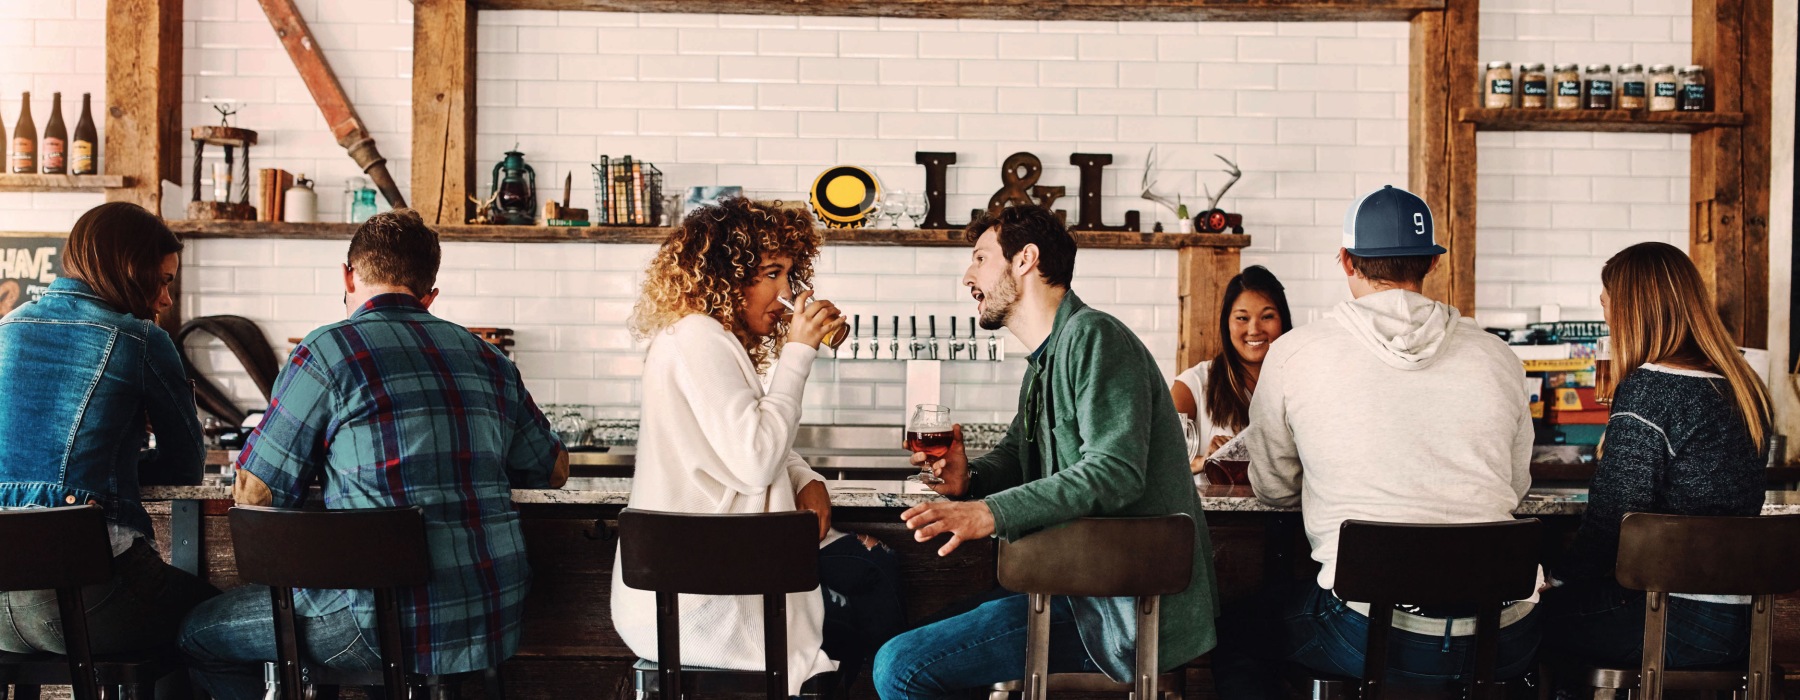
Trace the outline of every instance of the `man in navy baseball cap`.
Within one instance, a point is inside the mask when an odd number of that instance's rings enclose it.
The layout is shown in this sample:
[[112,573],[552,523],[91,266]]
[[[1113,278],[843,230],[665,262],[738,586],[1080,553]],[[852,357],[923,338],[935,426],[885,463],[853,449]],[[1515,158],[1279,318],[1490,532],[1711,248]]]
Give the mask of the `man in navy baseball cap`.
[[[1446,524],[1505,521],[1531,484],[1529,463],[1534,435],[1520,361],[1502,341],[1482,330],[1453,307],[1422,294],[1423,280],[1446,250],[1435,242],[1431,211],[1419,197],[1390,185],[1361,196],[1347,212],[1339,261],[1353,296],[1316,321],[1284,333],[1268,348],[1249,410],[1249,428],[1241,435],[1250,450],[1249,480],[1258,499],[1273,506],[1298,506],[1319,574],[1311,582],[1266,588],[1255,602],[1226,609],[1212,666],[1219,696],[1248,699],[1281,697],[1281,668],[1295,663],[1327,674],[1362,668],[1369,609],[1334,597],[1339,531],[1345,520]],[[1456,683],[1475,645],[1466,610],[1431,606],[1410,606],[1392,611],[1395,628],[1388,638],[1388,659],[1415,679]],[[1502,607],[1496,656],[1498,677],[1516,677],[1532,666],[1542,617],[1534,596]]]

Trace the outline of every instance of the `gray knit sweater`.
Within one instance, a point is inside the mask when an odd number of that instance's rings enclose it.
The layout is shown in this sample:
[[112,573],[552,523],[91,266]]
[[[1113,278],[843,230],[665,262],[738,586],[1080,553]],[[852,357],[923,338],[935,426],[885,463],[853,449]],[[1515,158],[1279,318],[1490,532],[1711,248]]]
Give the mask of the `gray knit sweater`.
[[1565,581],[1613,577],[1623,516],[1633,511],[1666,514],[1751,516],[1759,514],[1764,500],[1765,480],[1760,448],[1753,446],[1725,379],[1716,374],[1645,364],[1624,378],[1617,389],[1605,437],[1603,454],[1591,485],[1588,506],[1570,552],[1552,574]]

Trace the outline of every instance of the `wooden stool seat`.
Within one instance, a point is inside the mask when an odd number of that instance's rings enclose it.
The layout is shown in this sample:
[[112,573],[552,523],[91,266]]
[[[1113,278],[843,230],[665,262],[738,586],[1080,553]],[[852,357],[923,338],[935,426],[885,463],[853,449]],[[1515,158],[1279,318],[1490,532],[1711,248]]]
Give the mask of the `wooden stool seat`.
[[[1005,700],[1016,692],[1024,700],[1044,700],[1049,692],[1124,692],[1136,700],[1156,700],[1177,695],[1172,689],[1180,684],[1180,674],[1158,672],[1161,596],[1182,592],[1191,584],[1195,522],[1184,513],[1165,516],[1136,518],[1081,518],[1011,541],[1002,540],[998,549],[997,578],[1003,588],[1028,595],[1026,664],[1023,679],[995,684],[989,689],[990,700]],[[1048,669],[1050,598],[1056,596],[1131,597],[1137,600],[1136,678],[1130,683],[1114,681],[1102,673],[1050,673]]]
[[[747,671],[685,665],[681,669],[682,678],[681,685],[684,694],[707,695],[756,695],[765,691],[765,674],[761,671]],[[637,700],[653,700],[660,692],[660,666],[655,662],[640,658],[633,663],[633,683]],[[803,683],[800,698],[819,698],[832,695],[839,681],[839,673],[820,673]]]

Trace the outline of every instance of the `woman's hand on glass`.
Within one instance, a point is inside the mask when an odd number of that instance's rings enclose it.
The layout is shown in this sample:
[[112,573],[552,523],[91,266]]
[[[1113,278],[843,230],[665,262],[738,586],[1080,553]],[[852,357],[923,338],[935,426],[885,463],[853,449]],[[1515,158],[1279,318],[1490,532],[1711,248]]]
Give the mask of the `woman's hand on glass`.
[[798,342],[817,349],[826,335],[845,324],[842,314],[835,305],[828,301],[812,301],[813,292],[809,290],[801,293],[793,303],[797,310],[791,315],[787,338],[789,342]]

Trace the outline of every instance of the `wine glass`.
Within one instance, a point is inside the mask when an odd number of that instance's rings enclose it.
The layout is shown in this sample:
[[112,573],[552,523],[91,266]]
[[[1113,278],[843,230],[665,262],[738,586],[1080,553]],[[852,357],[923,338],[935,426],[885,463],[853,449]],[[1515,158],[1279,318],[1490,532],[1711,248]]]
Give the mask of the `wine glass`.
[[929,211],[929,202],[923,192],[912,192],[905,195],[905,214],[910,220],[913,228],[918,228]]
[[927,454],[928,458],[918,474],[907,480],[930,485],[943,484],[943,480],[931,472],[929,463],[946,458],[954,441],[954,431],[949,407],[933,404],[917,404],[906,426],[904,446],[908,451]]
[[882,216],[888,218],[889,222],[886,228],[895,229],[902,228],[899,222],[901,217],[905,215],[907,191],[902,190],[888,190],[883,193],[880,203],[880,209]]
[[552,429],[563,443],[565,447],[577,447],[582,445],[586,436],[587,422],[580,405],[570,404],[559,405],[560,410],[552,422]]

